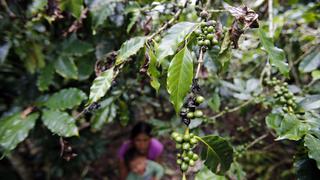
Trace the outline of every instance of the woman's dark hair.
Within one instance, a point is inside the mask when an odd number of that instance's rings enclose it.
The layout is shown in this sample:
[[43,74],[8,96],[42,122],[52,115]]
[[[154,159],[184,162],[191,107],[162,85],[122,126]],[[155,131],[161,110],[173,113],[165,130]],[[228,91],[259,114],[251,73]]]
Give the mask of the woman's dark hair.
[[133,128],[131,132],[131,139],[133,139],[139,135],[140,134],[145,134],[150,137],[152,137],[151,133],[152,129],[152,128],[148,123],[144,122],[138,122]]

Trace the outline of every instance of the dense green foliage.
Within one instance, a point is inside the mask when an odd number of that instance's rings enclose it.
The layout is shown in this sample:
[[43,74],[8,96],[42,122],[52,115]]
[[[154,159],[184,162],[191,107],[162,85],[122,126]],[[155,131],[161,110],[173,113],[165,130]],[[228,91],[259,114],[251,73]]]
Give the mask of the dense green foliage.
[[[99,159],[106,154],[106,147],[112,145],[115,137],[125,135],[124,130],[139,120],[150,122],[154,128],[154,133],[177,149],[168,149],[165,153],[177,155],[178,161],[165,161],[165,168],[182,169],[174,173],[179,177],[189,176],[198,179],[291,179],[295,177],[302,179],[311,179],[319,176],[320,162],[320,36],[320,4],[312,1],[245,1],[241,3],[230,1],[168,1],[74,0],[59,0],[9,1],[1,0],[0,5],[0,79],[1,83],[0,114],[0,151],[3,155],[0,167],[12,168],[24,179],[65,178],[98,178],[103,175],[113,178],[117,177],[117,169],[99,171]],[[169,135],[173,132],[173,139],[178,144],[174,145]],[[268,9],[268,2],[273,2],[273,7]],[[8,176],[17,176],[7,171]],[[109,154],[114,161],[116,155]],[[11,167],[5,167],[10,161]]]

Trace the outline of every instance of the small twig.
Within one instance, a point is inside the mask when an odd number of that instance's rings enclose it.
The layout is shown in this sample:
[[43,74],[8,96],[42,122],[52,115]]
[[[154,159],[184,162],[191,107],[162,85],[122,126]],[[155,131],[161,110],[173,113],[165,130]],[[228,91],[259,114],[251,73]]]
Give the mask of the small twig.
[[212,9],[210,10],[211,9],[207,10],[209,13],[215,13],[228,12],[227,10],[221,9]]
[[273,28],[274,30],[273,23],[273,0],[268,0],[268,7],[269,23],[269,34],[271,38],[273,37],[274,33]]
[[197,79],[199,75],[201,67],[203,63],[203,55],[205,50],[204,47],[200,47],[200,52],[198,60],[197,71],[196,72],[195,79]]
[[257,143],[265,138],[269,135],[269,132],[267,132],[267,133],[259,137],[252,142],[247,146],[246,145],[246,149],[248,149],[253,146]]
[[219,117],[224,115],[225,114],[229,112],[233,112],[237,111],[243,107],[251,103],[254,99],[249,99],[251,100],[246,101],[238,106],[234,108],[227,110],[222,111],[219,113],[209,118],[211,119],[215,119]]
[[186,9],[187,3],[188,5],[188,0],[185,0],[185,2],[181,8],[177,11],[171,19],[162,26],[154,33],[150,35],[147,39],[149,41],[151,40],[156,36],[161,33],[174,23],[174,21],[178,19],[182,12],[185,7]]
[[1,0],[1,4],[4,8],[7,13],[8,13],[11,18],[15,18],[16,16],[10,9],[7,4],[5,0]]

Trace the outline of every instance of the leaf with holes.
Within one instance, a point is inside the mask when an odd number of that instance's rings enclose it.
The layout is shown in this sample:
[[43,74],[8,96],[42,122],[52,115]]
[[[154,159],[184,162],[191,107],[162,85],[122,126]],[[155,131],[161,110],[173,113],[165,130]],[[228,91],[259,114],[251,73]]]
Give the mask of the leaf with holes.
[[168,92],[170,95],[170,100],[174,106],[176,112],[178,113],[180,109],[183,104],[183,101],[188,92],[189,91],[192,84],[193,74],[193,59],[191,54],[187,47],[185,47],[175,55],[169,66],[168,72],[167,83],[167,88]]
[[279,70],[283,75],[288,76],[289,74],[289,70],[287,62],[286,64],[286,59],[284,51],[282,49],[275,47],[273,42],[271,38],[268,37],[262,28],[259,28],[259,35],[262,45],[269,55],[271,64],[279,69]]
[[140,37],[135,37],[123,43],[118,53],[118,55],[116,61],[116,65],[118,65],[122,63],[128,59],[131,56],[135,54],[143,47],[146,40],[146,37],[144,36],[138,36]]
[[320,170],[320,139],[317,138],[310,134],[307,134],[304,139],[305,143],[304,141],[304,146],[305,146],[309,149],[308,156],[310,158],[316,160],[317,164],[317,166]]
[[17,113],[13,115],[12,115],[1,120],[0,121],[0,144],[4,149],[7,152],[12,150],[21,142],[27,137],[29,132],[35,125],[36,120],[39,116],[39,114],[38,113],[34,113],[30,114],[26,117],[22,117],[21,113]]
[[70,109],[81,104],[82,101],[87,99],[87,95],[82,91],[76,88],[68,88],[70,89],[65,89],[61,90],[58,92],[53,94],[44,105],[52,109],[59,109],[61,110]]
[[228,171],[233,161],[233,149],[229,142],[223,138],[219,136],[212,135],[208,135],[210,136],[198,137],[201,142],[206,146],[202,148],[201,155],[201,159],[205,161],[204,163],[206,167],[212,171],[214,173],[219,175],[223,175],[226,171]]
[[178,48],[181,42],[183,42],[186,36],[192,32],[195,28],[197,24],[196,23],[186,22],[181,22],[172,26],[167,32],[162,39],[159,45],[159,47],[156,54],[158,62],[161,63],[164,58],[166,58],[166,57],[174,54]]
[[114,73],[113,68],[111,68],[106,71],[102,72],[100,76],[96,77],[96,79],[94,80],[92,85],[90,89],[89,102],[86,104],[92,104],[90,103],[96,102],[105,95],[108,90],[111,86],[111,85],[113,78]]
[[78,129],[75,123],[75,119],[68,114],[69,113],[59,111],[57,110],[44,110],[43,113],[42,120],[45,126],[52,132],[60,136],[66,137],[77,136],[78,136]]

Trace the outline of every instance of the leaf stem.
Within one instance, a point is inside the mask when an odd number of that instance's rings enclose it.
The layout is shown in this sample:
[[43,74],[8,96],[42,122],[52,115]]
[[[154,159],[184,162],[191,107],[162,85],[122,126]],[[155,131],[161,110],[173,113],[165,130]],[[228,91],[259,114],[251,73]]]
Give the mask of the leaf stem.
[[203,63],[203,57],[204,51],[204,47],[200,47],[200,52],[198,60],[197,71],[196,72],[195,79],[197,79],[199,75],[201,67]]

